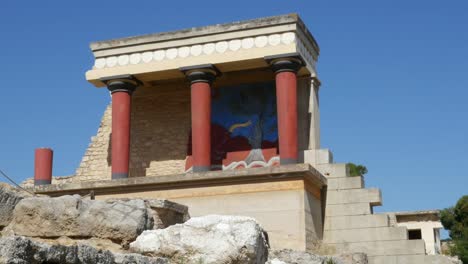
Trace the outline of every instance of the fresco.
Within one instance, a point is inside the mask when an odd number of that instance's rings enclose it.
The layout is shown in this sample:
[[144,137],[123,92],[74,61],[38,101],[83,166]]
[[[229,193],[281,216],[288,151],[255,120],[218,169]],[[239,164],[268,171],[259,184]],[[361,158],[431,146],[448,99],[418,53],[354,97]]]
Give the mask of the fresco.
[[[274,82],[268,82],[266,83],[251,84],[226,87],[213,90],[212,99],[211,132],[211,140],[212,148],[211,152],[213,169],[228,169],[258,167],[270,166],[279,164],[278,147],[278,138],[276,104],[275,86]],[[187,159],[186,169],[190,169],[191,165],[191,158]],[[189,156],[191,153],[191,142],[189,142]]]

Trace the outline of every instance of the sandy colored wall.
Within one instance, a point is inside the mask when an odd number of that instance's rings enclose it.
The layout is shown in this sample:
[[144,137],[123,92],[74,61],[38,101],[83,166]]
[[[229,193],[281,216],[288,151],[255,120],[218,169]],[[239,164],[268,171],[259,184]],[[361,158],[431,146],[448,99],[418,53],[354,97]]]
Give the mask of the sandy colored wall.
[[[140,88],[133,94],[132,105],[131,151],[130,160],[130,177],[141,176],[152,176],[183,173],[187,148],[188,134],[190,130],[190,90],[183,84],[178,85],[168,85],[157,87],[146,87]],[[91,138],[91,142],[83,157],[80,165],[76,172],[77,180],[83,181],[105,179],[110,179],[111,171],[110,157],[111,115],[112,109],[110,104],[106,109],[96,136]]]
[[188,206],[190,215],[194,217],[212,214],[249,216],[255,218],[265,229],[268,233],[271,247],[276,249],[287,248],[298,250],[304,250],[313,248],[321,238],[322,230],[320,198],[308,192],[302,180],[241,184],[177,189],[173,190],[151,190],[131,193],[109,194],[97,195],[96,199],[137,197],[142,198],[165,198]]

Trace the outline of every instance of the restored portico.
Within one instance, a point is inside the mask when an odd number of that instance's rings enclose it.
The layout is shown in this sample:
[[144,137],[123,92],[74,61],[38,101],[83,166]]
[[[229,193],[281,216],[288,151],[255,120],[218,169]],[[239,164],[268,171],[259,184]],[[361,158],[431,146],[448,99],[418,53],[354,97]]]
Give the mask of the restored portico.
[[297,15],[292,14],[238,22],[92,43],[91,49],[95,58],[94,66],[86,73],[86,79],[96,87],[109,89],[112,102],[106,110],[97,134],[92,140],[75,175],[67,178],[53,178],[52,183],[35,187],[35,192],[57,196],[65,194],[92,194],[98,199],[131,197],[166,198],[188,205],[192,216],[211,214],[247,215],[256,218],[268,230],[271,245],[276,248],[311,249],[323,236],[324,207],[327,181],[323,174],[305,162],[313,152],[329,163],[330,156],[319,154],[328,151],[313,149],[319,146],[318,119],[318,82],[315,66],[319,52],[318,45]]
[[[112,93],[112,138],[110,146],[112,153],[110,165],[113,179],[138,176],[146,169],[132,161],[134,156],[138,156],[131,141],[136,140],[134,134],[142,132],[129,121],[138,113],[131,113],[132,92],[139,86],[135,94],[156,93],[171,86],[190,91],[190,118],[189,147],[184,170],[197,172],[238,167],[263,166],[299,163],[311,155],[316,156],[319,141],[318,118],[318,90],[315,66],[319,51],[318,46],[310,33],[295,14],[180,31],[91,43],[95,61],[94,67],[86,73],[86,79],[97,87],[107,86]],[[272,89],[257,97],[272,97],[276,115],[267,120],[260,120],[265,116],[253,117],[252,113],[237,109],[231,111],[254,119],[242,118],[221,124],[225,132],[219,132],[221,122],[212,118],[212,111],[219,112],[213,99],[229,90],[239,89],[240,96],[255,98],[236,86],[255,84]],[[265,128],[259,126],[271,122],[276,134],[265,140]],[[247,140],[250,150],[246,147],[234,147],[231,139],[240,140],[239,133]],[[236,108],[256,108],[252,102]],[[165,139],[152,137],[154,144]],[[249,129],[258,131],[241,133],[241,129]],[[218,139],[226,133],[230,134],[228,139]],[[179,96],[165,92],[166,97]],[[144,166],[151,165],[151,158]],[[263,135],[256,138],[255,133]],[[134,98],[136,106],[139,100]]]

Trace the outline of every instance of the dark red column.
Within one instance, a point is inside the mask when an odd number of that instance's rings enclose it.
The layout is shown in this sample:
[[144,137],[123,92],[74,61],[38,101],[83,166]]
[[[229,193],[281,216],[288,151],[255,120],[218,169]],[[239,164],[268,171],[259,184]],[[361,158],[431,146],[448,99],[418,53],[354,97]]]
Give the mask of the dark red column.
[[295,164],[298,160],[298,145],[297,114],[297,78],[296,74],[302,65],[301,60],[296,58],[280,58],[270,61],[271,65],[275,73],[277,105],[278,131],[279,142],[280,164]]
[[211,84],[217,75],[217,71],[212,65],[204,65],[201,67],[191,67],[181,68],[191,83],[191,113],[192,135],[192,148],[193,172],[198,172],[209,171],[211,167]]
[[112,125],[111,148],[112,150],[111,155],[112,179],[128,178],[129,174],[130,144],[131,118],[131,95],[138,85],[138,82],[132,76],[124,76],[122,77],[117,77],[110,79],[103,80],[106,84],[112,95]]
[[39,148],[35,150],[35,154],[34,177],[34,183],[36,186],[40,185],[44,185],[51,184],[52,177],[53,157],[53,150],[49,148]]

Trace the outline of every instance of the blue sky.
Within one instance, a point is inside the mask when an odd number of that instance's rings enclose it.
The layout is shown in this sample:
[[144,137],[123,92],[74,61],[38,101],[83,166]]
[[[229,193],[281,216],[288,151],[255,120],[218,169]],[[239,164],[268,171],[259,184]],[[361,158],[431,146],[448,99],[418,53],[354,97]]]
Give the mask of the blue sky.
[[468,2],[463,0],[444,1],[377,1],[373,0],[339,1],[276,1],[272,0],[254,1],[84,1],[4,1],[0,7],[0,73],[1,81],[0,110],[0,168],[19,181],[33,175],[33,152],[35,147],[48,146],[55,150],[54,175],[73,175],[90,140],[97,130],[101,116],[109,100],[109,94],[104,90],[95,89],[85,81],[84,72],[92,66],[93,60],[88,44],[93,41],[214,24],[294,12],[298,12],[321,46],[318,70],[322,83],[320,100],[321,106],[322,145],[332,150],[337,162],[353,161],[367,166],[366,185],[383,189],[384,205],[377,211],[386,211],[443,208],[454,204],[459,197],[468,193]]

